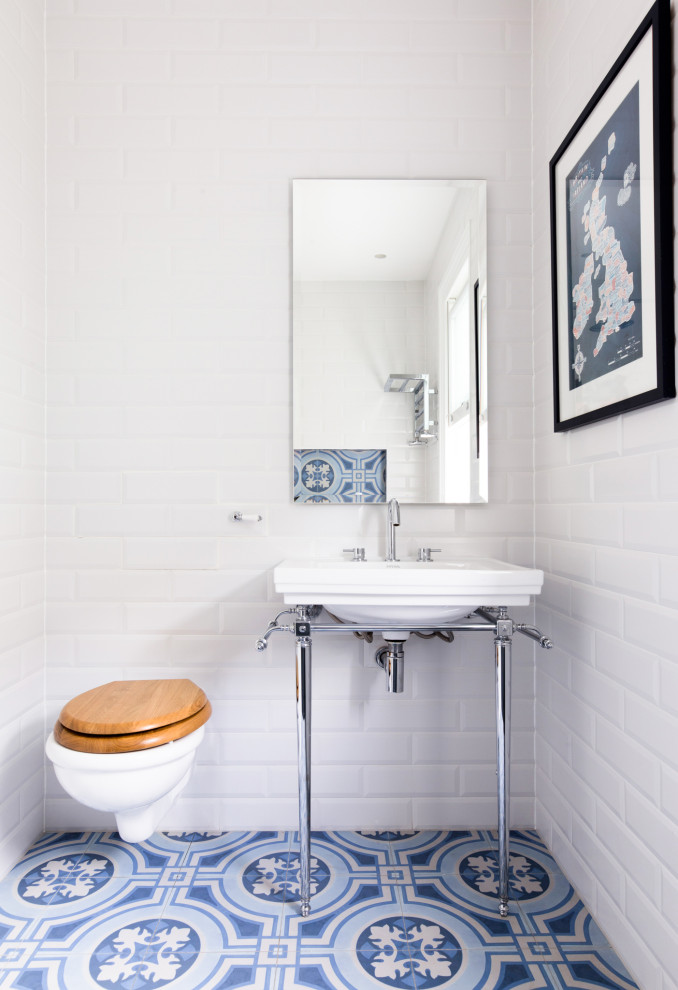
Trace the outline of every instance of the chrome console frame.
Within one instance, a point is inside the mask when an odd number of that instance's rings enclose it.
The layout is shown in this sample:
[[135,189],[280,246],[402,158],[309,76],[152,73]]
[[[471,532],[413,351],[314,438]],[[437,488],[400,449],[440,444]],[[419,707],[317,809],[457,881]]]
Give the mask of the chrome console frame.
[[[258,651],[266,649],[268,639],[274,631],[292,632],[295,637],[295,656],[300,852],[300,914],[305,917],[310,913],[311,748],[311,672],[312,640],[313,634],[383,632],[402,631],[404,635],[414,632],[432,633],[440,631],[465,632],[494,632],[496,730],[497,734],[497,798],[498,808],[499,914],[504,918],[509,912],[510,750],[511,658],[513,634],[518,632],[536,641],[542,648],[551,649],[552,643],[536,627],[516,623],[510,618],[506,607],[478,608],[469,619],[452,623],[420,626],[372,623],[366,624],[337,622],[317,623],[312,621],[321,613],[321,605],[299,605],[279,613],[256,644]],[[278,621],[283,614],[295,615],[295,622],[280,625]],[[483,621],[473,621],[477,617]]]

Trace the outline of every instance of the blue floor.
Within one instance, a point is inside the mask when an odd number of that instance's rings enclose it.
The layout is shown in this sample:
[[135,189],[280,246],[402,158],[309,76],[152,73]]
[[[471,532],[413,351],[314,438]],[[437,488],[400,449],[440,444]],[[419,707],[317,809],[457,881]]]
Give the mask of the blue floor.
[[511,842],[511,904],[508,918],[500,919],[497,908],[496,836],[482,830],[401,832],[313,832],[311,914],[304,920],[298,910],[298,836],[290,832],[158,833],[141,845],[126,844],[116,833],[49,833],[39,839],[0,887],[0,987],[33,990],[222,990],[245,987],[260,990],[404,988],[408,990],[506,990],[636,988],[575,892],[535,832],[514,831]]

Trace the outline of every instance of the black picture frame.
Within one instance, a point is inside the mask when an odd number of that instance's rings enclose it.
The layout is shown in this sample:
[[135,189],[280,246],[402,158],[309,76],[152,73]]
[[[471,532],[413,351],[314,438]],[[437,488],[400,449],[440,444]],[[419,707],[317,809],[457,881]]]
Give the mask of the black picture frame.
[[554,431],[568,430],[676,396],[673,290],[673,253],[671,59],[670,1],[656,1],[550,161],[551,257],[553,339]]

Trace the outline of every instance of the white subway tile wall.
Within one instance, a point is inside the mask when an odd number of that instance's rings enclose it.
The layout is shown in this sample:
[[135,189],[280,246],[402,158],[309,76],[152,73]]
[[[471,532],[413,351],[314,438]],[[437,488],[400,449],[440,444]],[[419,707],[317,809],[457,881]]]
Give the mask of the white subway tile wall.
[[[537,658],[537,756],[535,781],[533,652],[518,643],[515,662],[513,825],[538,825],[643,988],[677,990],[678,834],[678,678],[674,645],[678,578],[675,535],[678,415],[674,402],[559,436],[552,434],[548,160],[645,12],[644,2],[558,5],[542,0],[123,0],[6,0],[0,15],[3,86],[0,263],[2,283],[0,476],[2,701],[12,716],[2,733],[0,868],[11,864],[43,825],[43,735],[65,699],[100,682],[121,677],[189,676],[205,686],[215,710],[191,785],[165,824],[174,828],[293,827],[297,817],[292,642],[281,634],[262,655],[252,645],[279,606],[269,574],[278,559],[300,553],[336,554],[359,540],[374,558],[386,538],[384,512],[371,506],[296,506],[291,503],[290,184],[294,177],[468,177],[488,179],[491,504],[471,507],[404,506],[398,544],[406,554],[425,543],[451,553],[496,555],[542,566],[548,575],[537,617],[557,646]],[[410,643],[405,696],[389,699],[369,648],[336,636],[317,643],[314,659],[314,823],[322,828],[492,825],[495,821],[492,659],[488,644],[468,634],[452,645]],[[65,797],[49,770],[45,812],[50,828],[111,824]],[[233,522],[234,510],[261,513],[258,525]],[[46,599],[46,677],[42,640]]]
[[678,965],[678,913],[675,893],[678,885],[678,808],[674,799],[678,754],[678,687],[676,641],[676,471],[678,440],[678,404],[673,401],[557,436],[552,433],[548,162],[650,6],[641,0],[620,4],[607,0],[583,11],[581,4],[561,5],[535,0],[533,42],[534,134],[535,472],[537,564],[551,573],[537,610],[538,622],[552,634],[557,649],[537,662],[537,825],[643,989],[675,990]]
[[[293,506],[291,444],[290,196],[293,177],[488,177],[490,334],[493,342],[490,505],[465,508],[404,505],[398,544],[405,555],[426,544],[454,552],[496,555],[530,564],[532,548],[530,145],[530,2],[462,4],[433,0],[212,2],[47,0],[48,506],[47,721],[71,694],[117,677],[190,676],[204,687],[215,706],[196,774],[165,824],[190,828],[294,827],[297,817],[293,637],[280,635],[263,655],[254,651],[255,640],[281,605],[272,589],[271,568],[283,557],[316,552],[338,556],[358,542],[374,557],[384,549],[385,511],[376,506]],[[370,649],[341,637],[318,639],[314,653],[314,823],[319,827],[493,826],[496,818],[492,644],[466,635],[453,645],[414,643],[408,647],[406,695],[390,699]],[[533,651],[523,642],[516,647],[514,825],[534,820]],[[69,800],[48,771],[46,815],[50,828],[100,824],[102,818]],[[259,524],[233,522],[235,510],[262,514]]]
[[0,558],[0,695],[4,714],[0,742],[0,875],[14,863],[43,824],[44,578],[44,311],[45,262],[44,243],[44,40],[42,4],[7,0],[1,12],[0,107],[0,383],[0,531],[3,540]]

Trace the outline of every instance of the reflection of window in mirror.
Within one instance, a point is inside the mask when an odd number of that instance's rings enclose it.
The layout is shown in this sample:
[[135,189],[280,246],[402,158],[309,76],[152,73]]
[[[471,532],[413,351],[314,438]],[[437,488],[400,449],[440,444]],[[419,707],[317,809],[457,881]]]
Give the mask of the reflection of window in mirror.
[[472,358],[471,352],[472,330],[472,298],[469,280],[469,266],[467,261],[458,273],[447,300],[448,416],[449,421],[447,447],[445,487],[446,494],[454,501],[463,501],[468,499],[471,487],[471,452],[474,431],[471,414],[471,384],[473,377],[470,373]]
[[448,363],[449,385],[449,410],[450,422],[454,423],[469,415],[469,386],[470,332],[469,287],[467,279],[464,283],[448,301]]

